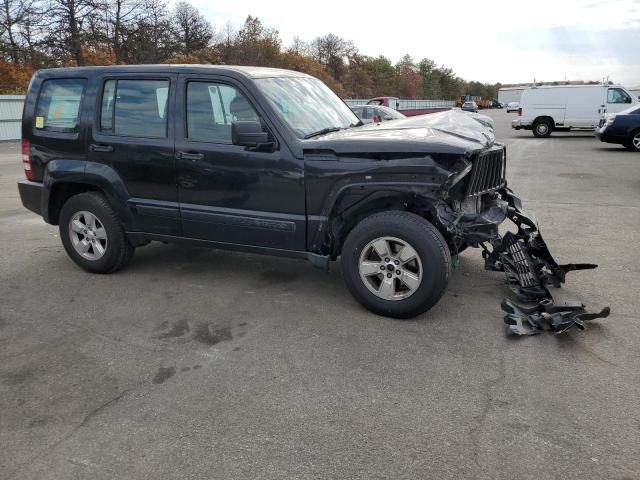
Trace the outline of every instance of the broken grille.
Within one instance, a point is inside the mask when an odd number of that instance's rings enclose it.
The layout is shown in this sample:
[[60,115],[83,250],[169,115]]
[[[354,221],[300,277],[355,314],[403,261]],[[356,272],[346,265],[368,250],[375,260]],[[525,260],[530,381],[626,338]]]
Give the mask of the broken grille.
[[489,150],[478,154],[473,159],[473,165],[468,187],[467,196],[477,196],[500,188],[505,185],[505,176],[506,162],[503,148]]

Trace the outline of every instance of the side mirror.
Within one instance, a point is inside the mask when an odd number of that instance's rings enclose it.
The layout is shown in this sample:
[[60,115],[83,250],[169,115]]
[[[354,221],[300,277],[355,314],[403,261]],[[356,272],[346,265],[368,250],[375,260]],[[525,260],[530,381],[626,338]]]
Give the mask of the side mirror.
[[232,142],[235,145],[256,148],[269,145],[273,145],[273,142],[270,142],[268,133],[263,131],[260,121],[236,121],[231,124]]
[[393,118],[389,115],[385,115],[384,118],[385,121],[393,120]]

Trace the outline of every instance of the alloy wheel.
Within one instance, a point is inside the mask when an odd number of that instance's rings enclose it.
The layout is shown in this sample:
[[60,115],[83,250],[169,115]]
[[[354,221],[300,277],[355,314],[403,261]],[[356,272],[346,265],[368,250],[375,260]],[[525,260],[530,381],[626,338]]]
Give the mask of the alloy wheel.
[[362,251],[359,260],[359,270],[360,278],[368,289],[377,296],[385,300],[397,301],[407,298],[417,291],[422,281],[423,272],[421,260],[415,249],[406,241],[393,237],[379,237],[368,243]]
[[72,244],[77,253],[87,260],[96,261],[103,257],[107,248],[107,233],[103,223],[93,213],[86,211],[81,211],[74,214],[69,221],[69,235]]

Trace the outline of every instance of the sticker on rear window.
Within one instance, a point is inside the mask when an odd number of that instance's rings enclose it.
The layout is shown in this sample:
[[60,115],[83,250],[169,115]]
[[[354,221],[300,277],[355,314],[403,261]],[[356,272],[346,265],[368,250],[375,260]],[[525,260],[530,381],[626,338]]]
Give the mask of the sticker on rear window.
[[39,129],[45,128],[44,127],[44,117],[42,116],[37,116],[36,118],[35,127]]

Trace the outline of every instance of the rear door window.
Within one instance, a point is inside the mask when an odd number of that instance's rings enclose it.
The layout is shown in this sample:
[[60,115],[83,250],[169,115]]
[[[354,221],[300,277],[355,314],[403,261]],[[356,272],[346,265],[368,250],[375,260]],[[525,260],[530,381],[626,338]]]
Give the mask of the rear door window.
[[169,91],[169,80],[124,79],[107,80],[104,86],[101,105],[100,120],[100,129],[102,133],[124,136],[156,138],[165,138],[167,134],[167,107]]
[[34,124],[36,131],[67,133],[77,133],[79,129],[80,107],[86,85],[86,79],[51,79],[43,82],[39,98],[37,103]]

